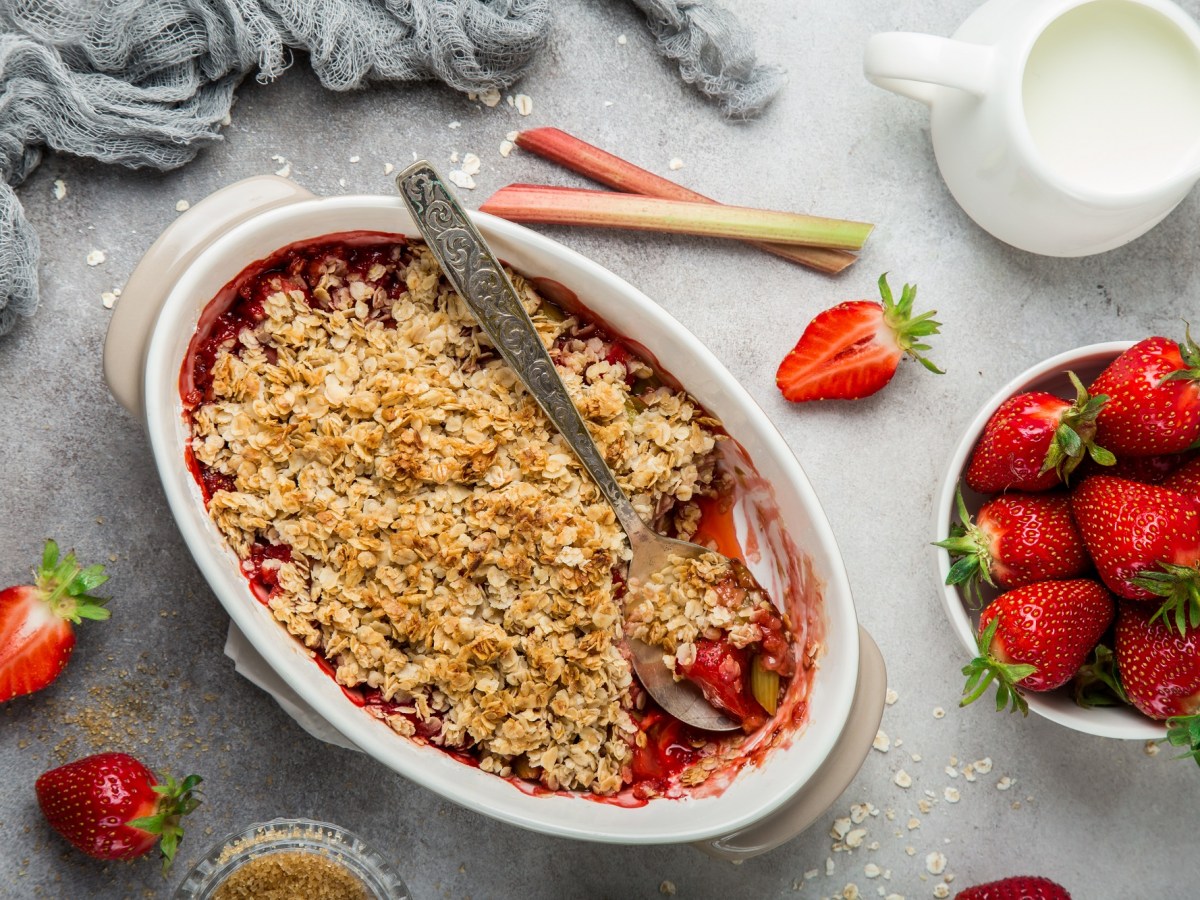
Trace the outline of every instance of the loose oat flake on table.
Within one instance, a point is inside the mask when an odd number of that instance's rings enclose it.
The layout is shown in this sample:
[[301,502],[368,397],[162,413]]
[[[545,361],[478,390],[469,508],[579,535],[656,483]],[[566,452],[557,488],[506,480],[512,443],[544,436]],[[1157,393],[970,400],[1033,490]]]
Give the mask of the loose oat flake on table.
[[[623,572],[629,549],[608,503],[488,341],[423,244],[375,238],[296,245],[243,274],[220,316],[194,338],[181,378],[192,438],[189,448],[210,516],[235,551],[258,596],[282,623],[326,662],[337,681],[398,733],[462,754],[489,773],[538,781],[545,787],[611,794],[633,785],[643,798],[702,783],[737,758],[744,734],[721,739],[688,729],[653,706],[635,680],[623,651]],[[611,468],[642,518],[676,537],[690,539],[726,486],[717,464],[721,425],[601,328],[544,300],[527,279],[512,273],[515,286]],[[803,722],[803,701],[771,718],[773,700],[806,692],[818,647],[814,638],[794,660],[785,622],[729,569],[700,562],[694,572],[670,574],[657,589],[675,605],[662,617],[642,609],[635,626],[694,682],[717,681],[746,708],[744,728]]]

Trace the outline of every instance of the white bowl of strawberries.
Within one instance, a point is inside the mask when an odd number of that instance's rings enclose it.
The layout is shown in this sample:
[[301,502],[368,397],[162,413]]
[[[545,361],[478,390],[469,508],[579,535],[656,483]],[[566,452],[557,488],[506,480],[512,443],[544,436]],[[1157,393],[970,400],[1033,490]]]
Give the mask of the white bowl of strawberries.
[[1200,742],[1200,595],[1200,350],[1188,335],[1182,343],[1160,337],[1091,345],[1059,355],[1028,369],[997,392],[977,414],[954,449],[936,503],[937,566],[944,609],[972,660],[965,668],[964,705],[995,688],[997,708],[1030,709],[1062,725],[1099,736],[1144,740],[1168,737],[1188,751]]

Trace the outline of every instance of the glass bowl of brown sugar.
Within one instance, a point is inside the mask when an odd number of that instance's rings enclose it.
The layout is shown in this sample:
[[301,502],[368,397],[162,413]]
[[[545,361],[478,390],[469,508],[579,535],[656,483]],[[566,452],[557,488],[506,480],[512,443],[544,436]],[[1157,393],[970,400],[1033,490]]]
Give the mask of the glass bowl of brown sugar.
[[392,865],[356,835],[337,825],[312,820],[278,818],[269,822],[254,824],[221,840],[194,866],[174,893],[175,900],[293,900],[300,896],[308,900],[408,900],[412,896]]

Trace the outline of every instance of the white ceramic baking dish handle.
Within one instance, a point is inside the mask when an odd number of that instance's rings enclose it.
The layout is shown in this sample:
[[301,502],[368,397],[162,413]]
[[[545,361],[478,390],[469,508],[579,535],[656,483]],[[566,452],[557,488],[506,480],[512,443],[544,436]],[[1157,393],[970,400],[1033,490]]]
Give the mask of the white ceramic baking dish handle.
[[248,178],[216,191],[177,218],[148,249],[129,277],[111,319],[105,342],[103,358],[104,377],[115,399],[138,419],[144,418],[143,378],[146,353],[151,333],[167,296],[182,273],[200,253],[229,228],[262,211],[314,197],[311,193],[288,179],[265,175]]
[[887,684],[884,660],[872,637],[860,626],[860,658],[858,679],[850,714],[840,737],[823,764],[793,798],[777,811],[740,831],[711,840],[692,844],[709,856],[730,860],[743,860],[770,851],[799,835],[824,815],[855,778],[872,746],[882,717]]

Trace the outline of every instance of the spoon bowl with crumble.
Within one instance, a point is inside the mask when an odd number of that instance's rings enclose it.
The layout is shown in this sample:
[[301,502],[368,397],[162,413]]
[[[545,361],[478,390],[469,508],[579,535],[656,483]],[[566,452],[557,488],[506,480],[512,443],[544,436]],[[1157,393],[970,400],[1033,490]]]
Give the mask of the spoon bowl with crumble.
[[571,398],[522,302],[503,268],[440,177],[426,161],[418,161],[398,175],[397,186],[427,244],[451,284],[471,310],[500,353],[571,448],[610,505],[628,539],[630,555],[625,576],[625,636],[632,665],[645,691],[669,714],[687,725],[709,731],[757,730],[778,707],[783,681],[794,672],[790,634],[786,618],[742,563],[701,545],[660,535],[644,522],[618,483]]

